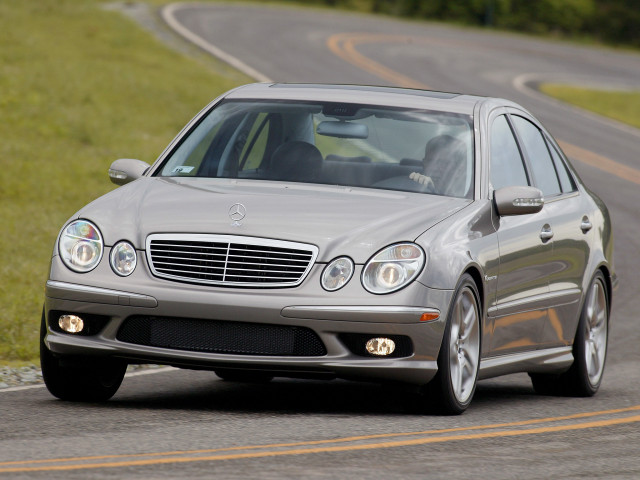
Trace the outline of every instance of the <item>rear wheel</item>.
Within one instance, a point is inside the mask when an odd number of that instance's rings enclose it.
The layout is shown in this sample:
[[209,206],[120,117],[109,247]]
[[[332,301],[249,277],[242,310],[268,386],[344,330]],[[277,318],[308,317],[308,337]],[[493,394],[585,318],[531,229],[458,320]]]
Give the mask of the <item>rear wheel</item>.
[[480,360],[480,313],[477,288],[473,280],[469,275],[465,274],[459,281],[448,317],[444,335],[438,359],[438,372],[432,381],[428,384],[426,389],[427,399],[437,411],[447,414],[462,414],[470,404],[475,391]]
[[599,270],[591,282],[580,317],[573,347],[574,362],[568,371],[560,375],[530,374],[534,388],[539,394],[563,395],[585,397],[594,395],[598,390],[602,380],[606,358],[608,338],[609,300],[603,275]]
[[56,397],[63,400],[86,402],[95,402],[106,401],[116,393],[125,375],[127,364],[121,361],[110,359],[95,359],[54,356],[45,344],[46,328],[45,317],[43,312],[41,321],[40,344],[40,356],[43,379],[49,392]]

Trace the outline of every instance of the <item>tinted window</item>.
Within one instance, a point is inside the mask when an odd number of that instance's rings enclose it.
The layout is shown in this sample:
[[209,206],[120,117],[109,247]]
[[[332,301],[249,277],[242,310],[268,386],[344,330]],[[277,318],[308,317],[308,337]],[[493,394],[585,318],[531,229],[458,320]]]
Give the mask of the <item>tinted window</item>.
[[491,133],[491,183],[494,189],[510,186],[524,186],[529,185],[522,158],[512,131],[504,115],[496,118],[493,123]]
[[555,195],[561,193],[561,189],[556,170],[545,141],[539,129],[533,124],[524,118],[517,116],[512,116],[514,124],[522,141],[533,171],[533,175],[537,186],[542,191],[545,196]]
[[471,198],[473,194],[474,151],[472,116],[463,114],[356,104],[341,104],[318,102],[294,102],[283,101],[225,101],[209,112],[198,125],[189,132],[162,165],[158,175],[172,177],[197,176],[215,178],[238,178],[261,181],[278,181],[352,186]]
[[570,174],[566,165],[562,159],[552,143],[547,139],[547,142],[556,168],[563,192],[571,192],[576,190],[575,184]]

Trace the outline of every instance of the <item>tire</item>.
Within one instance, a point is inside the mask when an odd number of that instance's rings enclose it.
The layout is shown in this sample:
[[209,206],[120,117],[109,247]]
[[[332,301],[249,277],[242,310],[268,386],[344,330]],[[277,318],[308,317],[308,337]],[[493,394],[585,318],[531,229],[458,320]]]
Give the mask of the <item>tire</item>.
[[219,369],[215,370],[215,374],[222,379],[226,381],[234,382],[257,383],[269,383],[274,377],[265,373],[258,372],[254,371],[234,370]]
[[45,316],[43,311],[41,323],[40,342],[40,355],[42,375],[46,386],[50,393],[61,400],[83,402],[101,402],[110,399],[117,391],[121,384],[125,374],[127,366],[126,362],[110,359],[94,359],[70,357],[58,357],[53,355],[44,342],[47,330]]
[[568,371],[560,375],[538,374],[530,374],[534,389],[537,393],[545,395],[559,395],[579,397],[589,397],[594,395],[599,389],[602,379],[606,361],[610,304],[604,276],[600,270],[594,276],[590,284],[581,313],[573,345],[574,362]]
[[481,319],[477,288],[471,276],[466,274],[461,277],[456,288],[451,305],[438,358],[438,372],[431,382],[426,386],[427,401],[436,412],[447,414],[461,414],[468,408],[475,392],[480,361],[481,341]]

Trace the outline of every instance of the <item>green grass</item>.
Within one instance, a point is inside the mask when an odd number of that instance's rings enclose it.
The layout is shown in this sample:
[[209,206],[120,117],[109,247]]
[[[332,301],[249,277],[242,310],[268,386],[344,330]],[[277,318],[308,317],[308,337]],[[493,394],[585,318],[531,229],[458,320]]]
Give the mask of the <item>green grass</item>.
[[38,354],[38,329],[49,260],[55,237],[65,221],[84,204],[115,187],[108,180],[107,169],[115,158],[130,157],[152,162],[183,125],[201,108],[218,94],[248,80],[224,68],[215,71],[215,62],[196,57],[188,58],[169,49],[120,13],[104,10],[97,0],[48,0],[26,1],[0,0],[0,223],[2,230],[0,237],[0,363],[36,361]]
[[613,91],[582,88],[560,84],[543,84],[539,87],[541,92],[563,101],[625,123],[640,128],[640,91]]

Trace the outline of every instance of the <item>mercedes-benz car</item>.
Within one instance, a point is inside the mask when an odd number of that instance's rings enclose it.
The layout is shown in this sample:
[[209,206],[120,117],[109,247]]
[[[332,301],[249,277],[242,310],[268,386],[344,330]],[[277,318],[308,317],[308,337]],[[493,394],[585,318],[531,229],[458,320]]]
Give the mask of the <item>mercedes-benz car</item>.
[[611,219],[603,202],[585,187],[554,139],[526,109],[507,100],[467,95],[382,87],[286,84],[256,84],[237,88],[212,101],[179,134],[152,165],[133,159],[115,160],[108,173],[112,181],[121,186],[84,207],[67,221],[55,242],[46,292],[41,331],[41,365],[46,386],[56,398],[75,401],[105,401],[116,393],[128,364],[147,363],[208,370],[229,381],[266,381],[276,377],[340,378],[409,384],[428,407],[459,415],[470,405],[478,380],[516,372],[528,372],[536,392],[588,396],[599,390],[605,363],[612,293],[615,283]]

